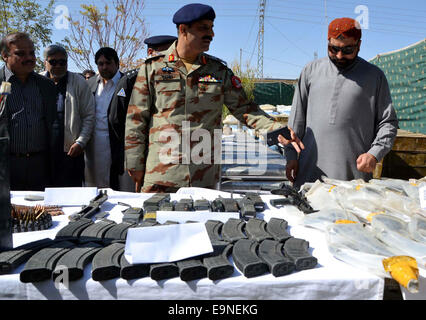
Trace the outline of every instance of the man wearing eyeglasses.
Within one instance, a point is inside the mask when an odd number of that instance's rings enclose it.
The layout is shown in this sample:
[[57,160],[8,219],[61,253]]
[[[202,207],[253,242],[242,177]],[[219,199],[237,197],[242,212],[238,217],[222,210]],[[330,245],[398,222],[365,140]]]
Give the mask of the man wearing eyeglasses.
[[54,177],[54,185],[58,187],[82,187],[84,178],[84,150],[92,135],[95,118],[95,111],[94,98],[87,83],[79,74],[68,71],[68,55],[66,51],[62,46],[56,45],[50,45],[44,50],[45,70],[42,74],[53,81],[59,93],[57,103],[57,110],[55,119],[53,125],[53,143],[54,153],[53,151],[55,172]]
[[331,21],[328,30],[328,57],[310,62],[302,71],[299,79],[288,124],[303,141],[305,148],[298,156],[292,146],[286,146],[285,152],[287,160],[286,176],[293,183],[298,188],[306,182],[313,182],[324,175],[330,178],[344,180],[363,179],[367,181],[371,178],[376,165],[391,149],[397,132],[398,123],[386,77],[380,69],[358,56],[361,44],[361,29],[358,22],[350,18],[341,18]]
[[11,83],[11,92],[8,96],[2,116],[6,117],[8,133],[10,140],[10,190],[35,190],[44,191],[44,187],[50,187],[52,180],[52,167],[51,150],[52,124],[55,116],[57,92],[53,83],[44,77],[34,72],[36,61],[34,43],[28,34],[21,32],[14,32],[5,36],[0,43],[1,56],[5,64],[0,70],[0,81],[7,81]]

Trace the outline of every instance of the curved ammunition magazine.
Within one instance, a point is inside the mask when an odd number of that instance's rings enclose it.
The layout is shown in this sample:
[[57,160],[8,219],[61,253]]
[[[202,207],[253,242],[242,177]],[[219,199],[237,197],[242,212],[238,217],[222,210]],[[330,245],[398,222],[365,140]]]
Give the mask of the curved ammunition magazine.
[[271,273],[276,277],[283,276],[289,274],[294,271],[296,267],[292,260],[284,256],[283,251],[282,253],[283,244],[277,241],[273,240],[266,239],[260,243],[258,250],[258,254],[261,259],[267,264]]
[[80,220],[70,222],[64,227],[58,231],[55,237],[55,239],[66,239],[73,238],[77,239],[84,230],[88,227],[94,223],[91,219],[78,219]]
[[209,211],[211,207],[209,201],[205,199],[198,199],[194,201],[194,210],[197,211]]
[[256,210],[253,201],[247,198],[241,198],[243,199],[238,199],[237,201],[240,213],[240,217],[244,219],[255,218],[256,218],[257,211]]
[[254,219],[249,219],[246,223],[245,227],[245,231],[248,236],[249,239],[252,239],[258,242],[260,242],[266,239],[272,239],[272,236],[266,231],[266,227],[267,223],[263,220],[252,218]]
[[193,200],[188,198],[189,199],[180,199],[174,206],[174,211],[194,211],[194,206],[193,208],[194,202]]
[[125,246],[124,242],[115,242],[103,248],[94,255],[92,262],[92,279],[95,281],[101,281],[108,280],[120,277],[120,272],[121,268],[120,261],[121,257],[124,252],[124,248]]
[[141,208],[134,207],[130,207],[123,212],[122,222],[134,223],[138,223],[143,217],[143,209]]
[[224,224],[222,228],[222,237],[224,241],[229,241],[227,242],[233,243],[241,239],[247,239],[246,235],[243,231],[245,227],[245,221],[241,219],[229,218]]
[[52,280],[54,281],[64,272],[68,272],[68,280],[73,281],[77,280],[83,277],[84,271],[85,266],[89,263],[97,252],[104,247],[98,243],[92,242],[88,242],[77,247],[73,248],[62,256],[57,262],[55,268],[52,273]]
[[166,202],[162,203],[159,207],[159,211],[174,211],[174,204],[171,202]]
[[156,281],[177,277],[179,276],[179,269],[175,263],[158,263],[154,264],[150,264],[150,270],[149,274],[152,280],[158,280]]
[[28,260],[30,257],[42,249],[52,245],[56,241],[49,238],[38,240],[33,242],[27,243],[16,248],[6,251],[0,252],[0,275],[10,273],[17,267]]
[[137,227],[137,223],[123,222],[121,222],[121,223],[113,225],[110,229],[108,229],[104,235],[104,241],[113,240],[121,240],[125,241],[126,239],[127,233],[129,228]]
[[120,273],[120,277],[124,279],[129,280],[141,278],[149,276],[150,268],[150,264],[130,264],[125,257],[124,253],[121,257],[120,262],[121,268]]
[[106,219],[102,219],[102,220],[92,224],[83,230],[78,240],[82,243],[83,242],[98,241],[103,240],[105,233],[114,226],[116,225],[116,222],[111,220]]
[[34,282],[38,282],[46,280],[51,278],[52,273],[56,265],[56,262],[76,244],[70,241],[59,241],[61,242],[56,242],[50,246],[41,250],[36,253],[28,260],[20,274],[20,281],[24,283]]
[[263,212],[265,209],[266,205],[264,201],[262,199],[259,194],[251,192],[247,192],[244,198],[248,199],[252,201],[255,209],[258,212]]
[[268,222],[266,226],[266,230],[273,238],[275,240],[279,242],[284,242],[290,238],[292,237],[286,230],[288,226],[288,222],[286,220],[278,218],[271,218]]
[[170,202],[170,194],[168,193],[156,193],[151,197],[143,202],[143,208],[145,212],[149,212],[158,211],[161,205],[166,202]]
[[196,259],[190,258],[192,259],[187,259],[175,262],[179,270],[179,275],[182,281],[189,281],[193,280],[200,279],[207,277],[207,269],[203,264],[201,260],[202,259]]
[[217,198],[211,202],[211,211],[214,212],[225,212],[225,208],[220,198]]
[[[152,279],[157,281],[172,278],[179,276],[179,270],[176,263],[155,263],[150,265],[149,266],[149,275]],[[145,220],[139,226],[143,227],[156,226],[162,225],[161,224],[155,221],[149,221]],[[172,224],[176,224],[176,222],[170,221],[166,221],[163,225]]]
[[245,277],[249,278],[259,276],[269,271],[268,265],[259,258],[256,252],[258,245],[256,241],[249,239],[240,239],[235,243],[232,251],[232,255],[234,262],[238,269],[242,272]]
[[219,200],[222,202],[224,209],[225,212],[239,212],[239,208],[236,199],[230,198],[223,198],[219,196]]
[[295,238],[289,238],[284,244],[284,255],[292,260],[295,264],[298,271],[303,270],[310,269],[314,268],[317,264],[317,258],[313,257],[309,252],[309,244],[306,240]]
[[207,275],[210,280],[218,280],[230,277],[232,276],[235,270],[233,264],[232,265],[228,259],[228,257],[232,252],[233,244],[228,244],[221,253],[217,253],[217,254],[213,256],[209,256],[203,259],[203,263],[207,270]]
[[207,220],[205,224],[208,235],[210,239],[212,245],[214,249],[217,247],[221,247],[223,250],[229,243],[229,242],[222,239],[221,234],[222,228],[224,224],[220,221],[216,220]]

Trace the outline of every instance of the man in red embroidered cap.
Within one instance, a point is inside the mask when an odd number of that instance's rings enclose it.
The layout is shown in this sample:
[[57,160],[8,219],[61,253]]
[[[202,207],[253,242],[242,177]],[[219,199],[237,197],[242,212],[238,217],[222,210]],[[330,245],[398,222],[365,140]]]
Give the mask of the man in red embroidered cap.
[[387,80],[383,72],[377,67],[358,56],[361,44],[361,29],[358,22],[350,18],[342,18],[331,21],[328,31],[328,57],[316,60],[306,65],[301,73],[295,93],[288,124],[302,140],[306,148],[298,155],[291,146],[287,146],[285,152],[287,160],[286,174],[289,180],[294,182],[294,186],[299,187],[306,182],[314,182],[322,176],[342,180],[363,179],[367,182],[371,177],[376,165],[391,149],[397,132],[398,123],[392,103]]
[[[155,57],[147,59],[140,69],[131,97],[127,113],[125,133],[125,164],[136,185],[137,191],[142,187],[142,192],[175,192],[181,187],[193,187],[216,188],[220,179],[221,141],[215,140],[217,129],[221,135],[223,104],[227,105],[232,114],[248,127],[267,130],[277,129],[284,126],[265,113],[255,104],[248,100],[239,80],[222,60],[206,54],[214,37],[213,26],[215,15],[213,8],[207,5],[195,3],[184,6],[174,14],[173,19],[178,31],[178,40],[167,49]],[[175,133],[179,138],[174,150],[167,148],[175,139]],[[292,140],[286,142],[298,144],[294,135]]]

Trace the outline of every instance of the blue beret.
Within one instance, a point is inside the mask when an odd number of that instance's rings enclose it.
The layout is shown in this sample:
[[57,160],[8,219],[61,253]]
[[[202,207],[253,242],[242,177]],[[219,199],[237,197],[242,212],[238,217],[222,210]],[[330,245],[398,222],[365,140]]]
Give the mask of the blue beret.
[[216,16],[212,6],[196,3],[186,5],[181,8],[175,13],[173,17],[173,21],[176,25],[183,24],[188,24],[195,21],[205,19],[210,20],[214,20]]
[[158,36],[153,36],[145,39],[144,42],[144,43],[148,45],[148,47],[153,46],[163,45],[164,44],[171,43],[177,40],[177,37],[173,36],[165,35],[160,35]]

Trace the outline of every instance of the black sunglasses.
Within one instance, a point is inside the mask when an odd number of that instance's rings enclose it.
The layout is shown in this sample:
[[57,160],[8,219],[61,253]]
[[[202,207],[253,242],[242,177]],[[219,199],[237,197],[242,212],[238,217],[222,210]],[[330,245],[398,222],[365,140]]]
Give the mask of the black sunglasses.
[[340,50],[341,51],[343,55],[348,55],[353,53],[356,49],[358,45],[358,43],[354,44],[356,45],[349,46],[345,46],[343,47],[335,46],[330,44],[329,43],[328,48],[333,54],[337,54]]
[[49,64],[52,66],[56,66],[58,64],[61,66],[65,66],[67,64],[67,60],[65,59],[61,59],[55,60],[57,59],[50,59],[52,60],[48,60]]

